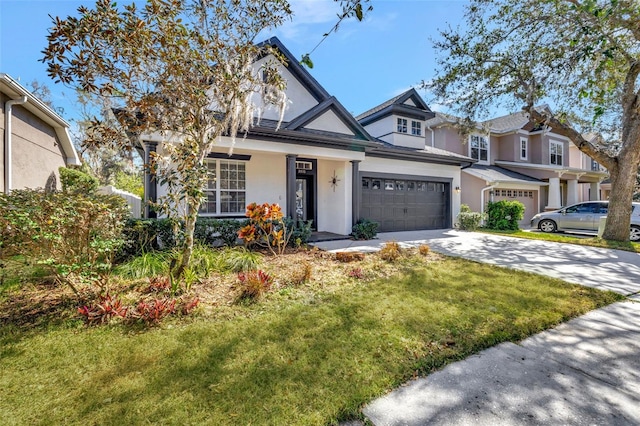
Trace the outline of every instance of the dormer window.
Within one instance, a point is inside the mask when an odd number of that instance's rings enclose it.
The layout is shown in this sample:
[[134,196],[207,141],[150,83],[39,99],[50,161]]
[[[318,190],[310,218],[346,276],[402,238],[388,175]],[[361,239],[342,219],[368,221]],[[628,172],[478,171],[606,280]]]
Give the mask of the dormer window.
[[406,133],[408,132],[407,127],[407,119],[402,118],[398,118],[397,121],[397,132],[400,133]]
[[481,162],[487,162],[489,157],[488,150],[489,152],[489,147],[487,139],[483,136],[477,135],[471,135],[469,144],[470,148],[470,157],[475,159]]
[[416,121],[412,121],[411,124],[411,134],[416,136],[420,136],[422,135],[421,126],[421,122]]
[[523,160],[527,160],[528,156],[528,139],[526,138],[520,138],[520,159]]

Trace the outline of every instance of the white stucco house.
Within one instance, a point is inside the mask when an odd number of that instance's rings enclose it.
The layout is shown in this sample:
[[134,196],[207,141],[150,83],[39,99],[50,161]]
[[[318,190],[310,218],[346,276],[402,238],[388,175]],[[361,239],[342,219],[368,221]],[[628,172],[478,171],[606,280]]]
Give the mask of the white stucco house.
[[[200,215],[221,218],[244,217],[246,205],[252,202],[278,203],[288,216],[313,221],[314,230],[348,235],[354,223],[363,217],[380,222],[380,231],[450,228],[460,207],[460,196],[454,189],[460,187],[461,168],[470,166],[474,161],[468,156],[428,146],[424,134],[425,122],[434,116],[415,91],[370,111],[364,124],[358,121],[304,69],[277,38],[270,38],[266,43],[279,50],[288,63],[279,68],[287,83],[287,95],[290,102],[280,126],[276,131],[277,111],[265,111],[260,120],[235,147],[232,156],[228,154],[231,140],[224,137],[207,159],[211,177],[206,191],[208,199],[201,208]],[[153,176],[147,176],[145,192],[150,200],[164,193],[164,188],[155,186]],[[160,141],[142,137],[142,147],[148,157],[149,152],[162,149]],[[256,63],[256,69],[263,62],[274,58],[265,56]],[[398,127],[398,118],[410,127]],[[419,129],[420,135],[411,134]]]

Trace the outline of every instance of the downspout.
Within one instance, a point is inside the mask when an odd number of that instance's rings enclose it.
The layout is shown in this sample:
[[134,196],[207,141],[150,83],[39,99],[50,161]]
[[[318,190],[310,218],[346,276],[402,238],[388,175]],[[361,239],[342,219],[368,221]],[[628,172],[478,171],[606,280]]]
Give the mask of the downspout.
[[431,133],[431,147],[435,147],[434,140],[434,131],[430,126],[426,126],[426,127]]
[[4,163],[5,184],[4,190],[5,194],[10,194],[12,183],[12,164],[11,160],[12,154],[12,128],[11,126],[12,106],[27,103],[27,96],[22,96],[21,98],[14,100],[10,100],[5,103],[5,124],[4,147],[4,154],[5,152]]
[[495,183],[494,185],[490,185],[485,187],[482,189],[480,194],[481,198],[481,208],[480,212],[482,216],[482,221],[483,225],[485,223],[484,216],[484,208],[485,204],[484,200],[485,196],[485,191],[490,190],[491,190],[496,187]]

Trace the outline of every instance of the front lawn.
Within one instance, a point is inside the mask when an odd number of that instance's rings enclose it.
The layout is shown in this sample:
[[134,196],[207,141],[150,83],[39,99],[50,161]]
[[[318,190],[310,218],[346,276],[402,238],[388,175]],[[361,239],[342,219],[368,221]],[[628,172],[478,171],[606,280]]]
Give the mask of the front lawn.
[[535,231],[525,231],[521,230],[513,231],[499,231],[480,228],[476,231],[521,238],[548,241],[598,247],[628,251],[640,253],[640,243],[632,242],[622,242],[607,240],[597,237],[581,236],[577,236],[570,233],[546,233]]
[[[392,265],[373,254],[355,263],[342,264],[325,254],[306,252],[286,255],[272,264],[270,273],[277,275],[304,264],[310,264],[311,278],[304,283],[276,282],[272,291],[253,304],[223,297],[224,277],[200,284],[203,292],[209,285],[212,295],[196,317],[175,318],[150,329],[120,325],[87,327],[64,304],[44,321],[21,321],[14,315],[0,316],[0,417],[4,424],[100,424],[323,425],[358,416],[362,405],[417,375],[422,375],[502,341],[517,341],[568,319],[624,298],[618,295],[531,274],[437,255],[408,254]],[[14,289],[7,290],[0,301],[0,311],[6,312],[20,296]],[[32,286],[33,295],[44,291]]]

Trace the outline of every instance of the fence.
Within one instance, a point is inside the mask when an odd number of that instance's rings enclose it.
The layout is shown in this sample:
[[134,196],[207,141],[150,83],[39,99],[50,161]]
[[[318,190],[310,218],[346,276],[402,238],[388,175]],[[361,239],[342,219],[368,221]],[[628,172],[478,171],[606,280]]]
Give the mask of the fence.
[[142,207],[142,203],[141,199],[137,196],[128,192],[122,191],[118,189],[113,186],[103,186],[98,189],[98,193],[109,195],[116,195],[120,196],[125,199],[128,205],[131,212],[133,218],[141,218]]

